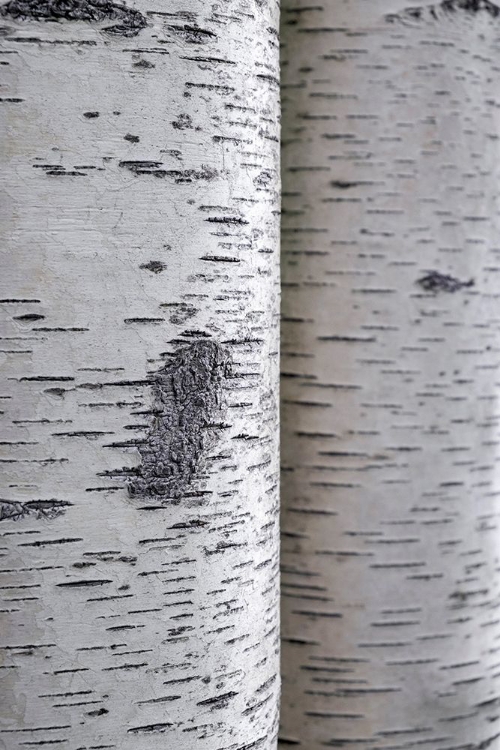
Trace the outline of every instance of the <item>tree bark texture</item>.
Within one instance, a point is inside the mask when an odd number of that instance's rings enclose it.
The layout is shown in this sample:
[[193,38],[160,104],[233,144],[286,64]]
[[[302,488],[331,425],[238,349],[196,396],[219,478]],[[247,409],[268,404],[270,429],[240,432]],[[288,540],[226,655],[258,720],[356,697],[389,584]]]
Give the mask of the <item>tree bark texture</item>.
[[220,4],[138,1],[127,6],[102,0],[12,0],[0,6],[3,128],[3,272],[0,292],[2,387],[1,613],[2,695],[0,747],[16,750],[46,746],[68,749],[272,750],[276,743],[278,678],[278,506],[277,451],[279,134],[277,1],[231,0]]
[[283,7],[283,341],[283,705],[281,746],[359,750],[475,750],[500,747],[499,445],[498,430],[499,276],[500,272],[499,167],[500,99],[499,95],[500,9],[486,0],[452,0],[410,8],[398,0],[351,0],[316,3],[286,0]]

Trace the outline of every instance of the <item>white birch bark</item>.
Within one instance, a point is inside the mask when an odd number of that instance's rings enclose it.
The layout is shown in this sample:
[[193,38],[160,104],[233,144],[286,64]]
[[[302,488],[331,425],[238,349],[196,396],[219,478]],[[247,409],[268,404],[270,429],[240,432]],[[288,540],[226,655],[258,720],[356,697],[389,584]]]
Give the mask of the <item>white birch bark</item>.
[[283,273],[284,283],[283,360],[283,683],[282,746],[360,750],[481,750],[500,747],[499,444],[498,440],[499,258],[500,8],[484,0],[452,0],[409,10],[401,0],[352,0],[318,3],[287,0],[283,8]]
[[2,683],[0,747],[16,750],[48,745],[69,749],[270,750],[276,746],[278,682],[277,485],[278,118],[277,3],[243,0],[219,3],[136,0],[129,8],[103,0],[14,0],[2,6],[3,210],[3,270],[1,284],[2,563],[0,568]]

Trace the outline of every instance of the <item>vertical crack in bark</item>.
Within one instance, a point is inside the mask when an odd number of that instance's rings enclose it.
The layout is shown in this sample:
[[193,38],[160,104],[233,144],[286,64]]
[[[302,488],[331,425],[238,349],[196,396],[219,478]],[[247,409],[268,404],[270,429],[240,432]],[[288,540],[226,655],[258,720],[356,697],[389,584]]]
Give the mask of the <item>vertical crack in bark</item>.
[[207,448],[214,443],[217,427],[214,423],[221,411],[223,399],[223,383],[229,372],[229,360],[227,352],[217,343],[212,340],[197,340],[191,344],[181,348],[167,364],[153,378],[153,422],[145,439],[138,447],[141,457],[141,464],[137,471],[137,476],[129,483],[129,493],[134,496],[162,496],[172,498],[179,498],[195,477]]
[[0,7],[0,15],[22,20],[32,19],[38,21],[79,21],[99,23],[109,20],[118,21],[115,25],[103,28],[109,34],[128,37],[136,36],[147,24],[145,17],[137,10],[118,3],[114,3],[107,0],[11,0]]

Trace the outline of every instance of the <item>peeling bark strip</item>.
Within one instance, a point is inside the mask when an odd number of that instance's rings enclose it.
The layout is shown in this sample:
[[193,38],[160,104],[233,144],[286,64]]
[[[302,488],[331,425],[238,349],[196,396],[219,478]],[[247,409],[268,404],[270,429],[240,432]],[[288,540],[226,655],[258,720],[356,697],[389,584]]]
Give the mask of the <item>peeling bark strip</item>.
[[154,378],[153,391],[154,402],[153,409],[154,415],[153,424],[146,439],[138,446],[141,457],[141,466],[137,469],[138,477],[129,484],[130,495],[179,498],[187,488],[195,476],[207,448],[211,444],[216,433],[214,422],[221,417],[223,382],[227,376],[229,365],[227,352],[214,341],[199,340],[181,349]]
[[93,23],[100,23],[110,20],[119,22],[115,25],[104,27],[104,31],[113,35],[129,37],[134,37],[147,26],[146,18],[137,10],[118,3],[114,3],[107,0],[11,0],[0,7],[0,15],[7,16],[21,20],[52,21],[81,21]]
[[[487,2],[445,2],[404,11],[408,0],[348,0],[313,3],[308,0],[282,1],[283,212],[282,239],[283,314],[282,331],[282,664],[283,686],[280,746],[300,750],[460,750],[499,749],[500,535],[499,353],[500,349],[500,239],[498,135],[500,131],[499,22],[497,7]],[[394,23],[385,22],[390,9]]]

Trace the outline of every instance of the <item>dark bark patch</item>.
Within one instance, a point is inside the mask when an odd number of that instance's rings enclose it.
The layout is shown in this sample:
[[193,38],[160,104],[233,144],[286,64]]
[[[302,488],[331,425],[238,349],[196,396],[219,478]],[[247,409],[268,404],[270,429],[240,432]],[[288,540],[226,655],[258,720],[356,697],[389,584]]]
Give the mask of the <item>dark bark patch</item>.
[[196,315],[197,308],[187,303],[167,303],[159,305],[162,308],[174,308],[169,318],[170,322],[175,325],[184,325],[188,320]]
[[205,29],[192,25],[184,25],[180,26],[170,25],[167,29],[180,38],[185,42],[193,44],[204,44],[210,41],[216,37],[215,33]]
[[164,263],[158,260],[152,260],[147,263],[141,264],[139,268],[150,271],[152,273],[157,274],[163,272],[168,267]]
[[64,176],[62,177],[75,176],[87,176],[87,173],[79,171],[74,169],[72,170],[68,170],[62,166],[58,166],[57,168],[51,169],[45,169],[45,174],[48,176],[59,177]]
[[145,59],[142,59],[138,61],[133,63],[133,68],[151,69],[156,67],[154,64]]
[[495,735],[483,741],[476,746],[473,750],[487,750],[487,748],[493,748],[494,746],[500,738],[500,733],[496,733]]
[[363,183],[358,182],[348,181],[338,179],[340,180],[335,180],[329,183],[332,187],[344,190],[359,186]]
[[44,392],[45,393],[51,396],[62,398],[66,394],[67,390],[68,389],[60,388],[48,388],[50,389],[45,389]]
[[12,520],[17,521],[27,517],[38,519],[52,519],[62,515],[72,503],[55,500],[40,500],[24,502],[25,503],[13,501],[0,500],[0,521],[7,520]]
[[99,23],[109,21],[117,21],[115,25],[104,27],[104,31],[109,34],[128,37],[136,36],[147,24],[145,17],[139,11],[118,3],[114,3],[109,0],[11,0],[0,7],[0,15],[22,20],[51,21],[82,21],[92,23]]
[[109,712],[108,710],[102,707],[98,709],[87,712],[86,715],[92,717],[96,717],[108,714]]
[[172,121],[172,126],[177,129],[182,130],[186,129],[190,129],[193,127],[192,123],[192,119],[189,114],[182,113],[178,115],[176,120]]
[[173,178],[177,184],[186,183],[190,183],[194,181],[213,181],[218,175],[217,170],[202,164],[200,169],[171,170],[165,171],[164,175],[157,175]]
[[179,349],[172,358],[153,378],[153,420],[146,438],[137,446],[141,457],[141,463],[129,485],[129,491],[132,496],[161,496],[174,499],[181,497],[196,476],[206,452],[215,440],[217,423],[222,409],[224,380],[229,375],[229,360],[227,352],[213,340],[198,339],[192,343]]
[[442,292],[453,293],[462,289],[473,287],[475,283],[473,279],[466,281],[462,281],[452,276],[440,273],[436,271],[431,271],[421,278],[416,282],[426,291],[436,293]]
[[158,178],[172,178],[177,184],[182,183],[190,183],[197,180],[208,181],[214,180],[218,175],[217,170],[202,164],[200,169],[168,170],[162,168],[162,162],[158,162],[139,160],[125,160],[119,162],[119,166],[129,170],[137,176],[148,175]]
[[264,170],[254,178],[253,183],[258,187],[262,188],[266,188],[270,186],[273,180],[273,174],[268,170]]
[[172,723],[155,723],[155,724],[133,727],[127,730],[128,733],[137,734],[147,734],[160,732],[164,732],[168,729],[175,725]]
[[118,162],[121,168],[125,168],[137,174],[149,173],[153,170],[157,169],[162,166],[162,162],[151,161],[141,160],[126,160]]
[[428,6],[421,6],[409,7],[398,13],[386,15],[386,20],[390,22],[419,21],[428,19],[431,20],[438,20],[448,14],[458,13],[462,12],[470,15],[474,15],[483,12],[487,13],[493,18],[497,18],[500,14],[500,7],[488,0],[442,0],[441,3]]
[[240,217],[230,216],[216,216],[205,219],[206,222],[219,224],[232,225],[236,226],[245,225],[249,224],[249,222]]
[[140,324],[154,324],[154,325],[162,323],[165,320],[162,318],[157,318],[149,317],[151,318],[141,317],[135,317],[131,318],[125,318],[124,323],[128,325],[133,324],[133,325]]
[[472,14],[484,11],[496,18],[500,13],[500,8],[489,0],[443,0],[440,6],[444,11],[453,12],[462,10]]
[[212,710],[217,709],[224,708],[228,705],[230,700],[239,694],[236,692],[232,691],[227,693],[223,694],[207,699],[197,702],[196,706],[207,706]]
[[68,588],[77,588],[94,587],[99,586],[108,585],[113,582],[111,579],[85,579],[83,580],[79,580],[67,582],[60,583],[56,584],[57,587]]
[[30,323],[28,322],[33,322],[44,319],[45,317],[44,315],[32,313],[28,313],[23,315],[15,316],[14,319],[20,321]]

